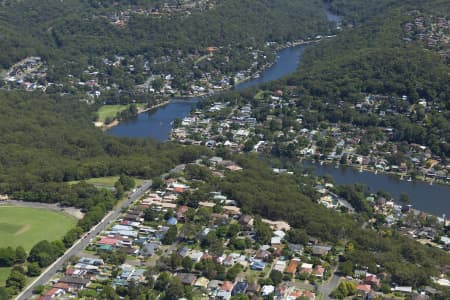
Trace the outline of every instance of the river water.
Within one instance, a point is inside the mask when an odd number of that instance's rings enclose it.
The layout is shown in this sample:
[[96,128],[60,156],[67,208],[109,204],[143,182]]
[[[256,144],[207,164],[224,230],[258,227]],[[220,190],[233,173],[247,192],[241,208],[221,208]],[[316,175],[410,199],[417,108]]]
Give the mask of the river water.
[[[182,118],[188,115],[195,106],[199,99],[197,98],[189,98],[185,99],[173,100],[168,104],[164,106],[148,112],[140,114],[136,118],[125,121],[107,131],[108,134],[121,137],[137,137],[146,138],[150,137],[160,141],[167,141],[172,127],[172,122],[177,118]],[[255,86],[264,83],[278,79],[295,71],[300,63],[301,55],[304,50],[305,46],[297,46],[280,50],[277,54],[277,60],[273,65],[262,73],[261,77],[249,80],[236,85],[236,90],[241,90]]]
[[[443,214],[450,216],[450,186],[436,185],[431,186],[427,183],[401,181],[397,178],[385,175],[357,171],[350,168],[329,166],[322,166],[318,164],[314,166],[317,175],[331,175],[337,184],[358,183],[364,183],[374,192],[382,189],[398,199],[398,195],[402,192],[407,193],[414,208],[435,214],[439,216]],[[199,99],[193,98],[189,100],[175,100],[167,105],[146,113],[141,113],[136,119],[121,123],[107,132],[109,134],[121,137],[150,137],[162,141],[167,141],[174,118],[182,118],[188,115],[195,106]],[[278,79],[295,71],[299,65],[305,46],[297,46],[279,51],[276,61],[272,67],[264,71],[260,77],[242,83],[236,86],[236,90],[240,90]],[[325,13],[330,22],[340,23],[341,18],[330,12],[325,5]]]
[[313,164],[309,162],[303,162],[303,166],[313,166],[315,175],[329,175],[334,179],[337,184],[343,184],[362,183],[367,185],[371,192],[375,193],[379,190],[383,190],[391,194],[395,199],[399,199],[400,193],[404,192],[408,194],[413,208],[428,212],[441,217],[443,213],[450,217],[450,187],[445,185],[437,185],[439,184],[430,185],[429,183],[401,180],[397,177],[381,174],[376,174],[369,172],[360,172],[350,167],[336,167],[332,165],[327,165]]

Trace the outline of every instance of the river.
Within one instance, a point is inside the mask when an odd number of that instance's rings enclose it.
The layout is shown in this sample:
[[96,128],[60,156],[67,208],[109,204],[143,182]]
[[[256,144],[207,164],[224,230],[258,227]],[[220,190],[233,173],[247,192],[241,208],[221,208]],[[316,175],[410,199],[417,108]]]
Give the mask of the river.
[[360,172],[350,167],[341,166],[337,168],[332,165],[326,165],[314,164],[304,161],[303,166],[313,166],[315,175],[329,175],[334,179],[337,184],[344,184],[361,183],[365,184],[369,187],[371,192],[376,192],[379,190],[383,190],[391,194],[395,199],[399,199],[400,193],[404,192],[408,194],[413,208],[431,213],[438,216],[446,215],[450,217],[450,186],[436,184],[430,185],[430,183],[401,180],[397,177],[383,174],[376,174],[369,172]]
[[[426,183],[402,181],[396,178],[386,175],[363,172],[361,173],[350,168],[329,166],[314,165],[316,174],[321,175],[327,174],[331,175],[337,184],[356,183],[363,183],[369,186],[372,192],[382,189],[396,197],[402,192],[406,192],[409,196],[414,208],[428,212],[440,216],[444,213],[450,217],[450,186],[436,185],[431,186]],[[140,114],[136,119],[127,121],[122,123],[108,131],[108,134],[123,137],[150,137],[162,141],[167,141],[172,125],[174,118],[182,118],[188,115],[198,101],[197,97],[189,100],[175,100],[167,105],[146,113]],[[276,62],[269,68],[262,73],[261,77],[250,80],[237,85],[235,90],[240,90],[278,79],[295,71],[299,65],[305,46],[296,46],[298,47],[287,48],[279,51]],[[328,21],[338,23],[342,19],[329,11],[327,6],[324,6],[325,11]]]
[[[172,122],[177,118],[182,118],[188,115],[195,106],[199,99],[195,98],[175,99],[168,104],[148,112],[139,114],[136,118],[125,121],[107,131],[108,134],[121,137],[138,137],[145,138],[150,137],[160,141],[167,141],[172,127]],[[246,81],[236,85],[235,90],[241,90],[255,86],[264,83],[278,79],[295,71],[300,63],[301,55],[304,50],[305,46],[296,46],[280,50],[277,54],[277,60],[271,67],[263,71],[260,77]]]

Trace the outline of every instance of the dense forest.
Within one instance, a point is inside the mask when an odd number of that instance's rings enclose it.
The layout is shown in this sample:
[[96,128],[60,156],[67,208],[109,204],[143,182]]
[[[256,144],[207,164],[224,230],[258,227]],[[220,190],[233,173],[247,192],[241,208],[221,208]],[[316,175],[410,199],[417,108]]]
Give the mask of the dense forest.
[[192,147],[188,148],[169,143],[159,144],[149,140],[119,139],[106,135],[91,125],[95,117],[94,108],[69,98],[53,99],[47,96],[16,92],[0,92],[0,113],[2,117],[0,121],[1,132],[0,137],[1,148],[0,153],[0,193],[12,194],[21,192],[21,198],[50,202],[58,201],[62,190],[67,186],[64,182],[94,177],[124,174],[145,178],[149,178],[163,173],[178,163],[190,161],[206,150]]
[[0,66],[6,68],[27,55],[40,55],[50,62],[50,78],[69,73],[76,74],[88,64],[93,64],[101,57],[116,55],[130,56],[143,55],[151,60],[162,55],[173,55],[175,50],[180,58],[180,52],[185,54],[203,52],[207,46],[224,47],[232,44],[237,48],[251,46],[261,46],[264,42],[273,41],[281,42],[304,38],[325,30],[328,26],[320,1],[312,0],[293,1],[289,0],[268,1],[264,0],[243,1],[231,0],[220,1],[216,8],[205,12],[194,13],[189,16],[158,17],[136,14],[131,14],[126,27],[116,27],[107,18],[133,6],[124,1],[118,6],[103,5],[95,7],[100,2],[71,0],[63,3],[51,1],[3,1],[0,17],[2,43],[0,50]]

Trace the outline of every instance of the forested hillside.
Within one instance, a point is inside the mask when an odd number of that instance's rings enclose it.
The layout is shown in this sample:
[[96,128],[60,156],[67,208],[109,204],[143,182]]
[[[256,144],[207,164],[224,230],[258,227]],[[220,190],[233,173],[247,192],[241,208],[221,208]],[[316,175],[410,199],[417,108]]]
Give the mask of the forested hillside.
[[148,140],[119,139],[106,135],[92,126],[93,112],[91,107],[72,99],[52,99],[48,97],[15,92],[0,92],[0,126],[1,130],[0,135],[0,193],[12,194],[21,192],[21,198],[52,202],[60,201],[64,196],[62,191],[67,187],[63,182],[103,176],[126,174],[144,178],[150,178],[161,174],[178,163],[190,161],[206,150],[192,147],[187,148],[168,143],[158,144]]
[[[441,1],[428,1],[424,4],[417,1],[380,1],[333,1],[332,6],[345,16],[347,21],[355,23],[354,28],[350,28],[341,33],[334,39],[323,42],[306,50],[300,71],[286,79],[285,84],[297,87],[300,98],[297,105],[305,109],[310,109],[318,113],[316,116],[334,122],[339,121],[352,123],[362,127],[373,126],[386,126],[394,128],[394,140],[421,144],[431,147],[434,153],[443,157],[450,157],[449,109],[450,105],[450,66],[446,54],[445,42],[440,48],[429,48],[427,43],[408,38],[405,32],[406,24],[412,24],[424,16],[432,16],[431,19],[448,18],[448,4]],[[392,102],[385,104],[396,109],[402,106],[401,99],[407,99],[407,106],[411,106],[408,112],[394,116],[381,116],[364,113],[348,108],[364,101],[366,95],[379,95],[401,100],[397,103]],[[421,116],[420,101],[427,106]],[[366,8],[361,7],[364,3],[368,4]],[[425,37],[428,29],[424,28]],[[352,14],[357,11],[357,15]]]
[[[107,18],[121,10],[132,6],[126,1],[114,6],[105,5],[98,7],[98,2],[71,0],[63,3],[52,1],[4,1],[0,18],[2,26],[2,35],[9,43],[2,43],[0,65],[6,67],[16,62],[19,56],[14,51],[14,44],[19,42],[23,49],[20,54],[39,55],[48,58],[54,64],[55,72],[72,68],[79,63],[92,62],[96,57],[108,55],[145,55],[151,58],[177,50],[187,53],[195,52],[210,46],[226,46],[231,44],[243,46],[257,46],[266,41],[285,41],[297,39],[314,34],[328,26],[319,1],[306,0],[298,1],[285,0],[269,1],[264,0],[242,1],[230,0],[220,1],[214,9],[204,12],[193,13],[189,16],[158,17],[132,13],[126,27],[115,27]],[[31,34],[24,35],[25,31]]]

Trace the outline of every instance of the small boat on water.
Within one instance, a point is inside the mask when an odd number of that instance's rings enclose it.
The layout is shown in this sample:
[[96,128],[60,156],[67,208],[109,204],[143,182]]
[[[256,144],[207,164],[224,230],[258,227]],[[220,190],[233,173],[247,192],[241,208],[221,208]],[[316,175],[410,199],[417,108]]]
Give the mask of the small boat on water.
[[411,182],[412,180],[412,178],[410,176],[407,181]]

